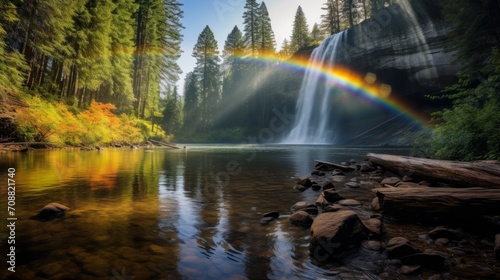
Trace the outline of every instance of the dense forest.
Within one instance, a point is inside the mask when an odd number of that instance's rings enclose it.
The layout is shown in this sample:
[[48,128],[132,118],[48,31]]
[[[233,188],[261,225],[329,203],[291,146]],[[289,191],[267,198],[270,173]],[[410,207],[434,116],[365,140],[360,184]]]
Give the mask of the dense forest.
[[[265,2],[246,0],[243,15],[243,27],[234,26],[223,45],[216,41],[211,28],[207,25],[200,33],[192,52],[197,64],[185,77],[183,90],[176,86],[181,71],[176,62],[181,52],[183,11],[182,4],[175,0],[84,0],[70,1],[0,0],[0,85],[2,138],[12,140],[49,142],[61,145],[93,145],[125,142],[138,143],[152,137],[168,141],[175,135],[176,140],[187,142],[205,141],[218,142],[227,141],[240,142],[248,135],[269,123],[272,107],[278,97],[274,93],[272,76],[281,63],[302,50],[314,48],[325,38],[368,19],[379,10],[398,2],[394,0],[326,0],[322,5],[323,14],[317,23],[308,23],[301,7],[297,7],[294,21],[290,23],[291,37],[284,40],[278,50],[269,14]],[[452,106],[434,114],[436,129],[421,137],[417,142],[418,149],[446,158],[461,159],[500,158],[500,102],[498,96],[500,77],[500,6],[497,0],[437,0],[410,1],[416,9],[429,10],[454,24],[454,31],[450,33],[450,47],[458,52],[458,62],[463,66],[457,84],[444,90],[440,98],[451,100]]]

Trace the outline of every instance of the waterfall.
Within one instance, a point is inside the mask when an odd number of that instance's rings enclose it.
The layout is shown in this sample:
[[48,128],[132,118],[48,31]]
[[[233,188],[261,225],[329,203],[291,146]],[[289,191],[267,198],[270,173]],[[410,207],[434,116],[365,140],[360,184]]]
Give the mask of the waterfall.
[[330,117],[335,109],[331,106],[333,98],[331,85],[325,79],[322,74],[315,65],[333,67],[337,61],[338,53],[342,48],[338,46],[346,39],[348,29],[329,37],[325,40],[313,51],[300,89],[297,107],[297,112],[294,127],[283,142],[289,144],[332,144],[336,142],[337,137],[330,121]]

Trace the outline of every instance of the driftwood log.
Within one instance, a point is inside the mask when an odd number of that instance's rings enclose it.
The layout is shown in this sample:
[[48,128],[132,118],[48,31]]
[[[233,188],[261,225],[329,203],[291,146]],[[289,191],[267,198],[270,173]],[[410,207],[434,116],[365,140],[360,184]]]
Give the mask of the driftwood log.
[[381,154],[377,154],[369,153],[366,159],[375,164],[402,176],[405,175],[423,180],[435,181],[439,182],[446,183],[453,187],[471,187],[494,188],[500,188],[500,162],[494,161],[465,162],[449,161],[410,157]]
[[372,205],[376,210],[377,207],[385,213],[389,213],[397,216],[411,214],[417,215],[438,216],[442,216],[469,217],[487,215],[500,215],[500,189],[472,188],[443,188],[422,187],[418,188],[379,188],[373,189],[377,197]]
[[338,164],[330,162],[318,160],[315,160],[317,169],[321,169],[322,166],[327,168],[327,170],[332,170],[337,169],[348,172],[355,171],[353,170],[357,169],[351,166]]

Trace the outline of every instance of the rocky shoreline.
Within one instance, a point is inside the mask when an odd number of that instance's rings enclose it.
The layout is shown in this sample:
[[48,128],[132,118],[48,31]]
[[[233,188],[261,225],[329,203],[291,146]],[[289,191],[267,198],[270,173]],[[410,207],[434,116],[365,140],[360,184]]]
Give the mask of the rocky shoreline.
[[[290,207],[291,213],[288,219],[294,225],[310,228],[310,256],[313,263],[325,268],[332,268],[333,264],[340,262],[349,255],[361,250],[374,253],[379,258],[375,261],[380,268],[376,275],[383,279],[495,279],[500,273],[500,228],[499,217],[478,215],[474,218],[451,213],[445,217],[422,215],[407,216],[384,212],[375,193],[382,188],[390,189],[409,188],[424,192],[429,188],[436,188],[449,186],[443,182],[414,179],[411,175],[390,171],[368,160],[358,163],[354,159],[348,162],[334,163],[318,161],[310,176],[298,178],[294,188],[299,192],[319,192],[317,201],[299,201]],[[280,216],[278,212],[265,213],[260,223],[267,224]],[[366,199],[355,199],[359,195],[364,198],[368,192],[374,200],[370,202]],[[405,207],[401,207],[401,213],[405,213]]]

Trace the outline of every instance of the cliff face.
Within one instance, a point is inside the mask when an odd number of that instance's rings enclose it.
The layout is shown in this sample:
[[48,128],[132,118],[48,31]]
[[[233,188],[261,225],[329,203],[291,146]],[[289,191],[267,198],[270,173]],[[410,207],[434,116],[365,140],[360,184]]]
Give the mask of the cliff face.
[[[346,31],[334,48],[325,46],[331,38],[326,39],[318,49],[323,52],[323,56],[334,65],[341,65],[356,72],[362,76],[369,74],[379,83],[390,85],[392,89],[392,95],[410,107],[426,112],[434,111],[436,107],[442,105],[428,99],[426,95],[436,93],[455,82],[460,67],[455,61],[455,53],[447,49],[448,43],[447,34],[452,26],[438,18],[431,19],[421,15],[417,15],[398,5],[395,5],[380,11],[370,19]],[[336,114],[329,116],[332,127],[339,133],[338,142],[345,144],[373,144],[377,145],[390,144],[403,144],[402,135],[409,130],[418,130],[419,126],[405,118],[394,118],[394,114],[388,112],[382,108],[372,107],[358,104],[349,111],[338,107]],[[294,109],[305,72],[294,72],[285,70],[280,72],[275,80],[275,92],[281,97],[279,101]],[[310,49],[297,55],[310,55]],[[340,106],[333,101],[331,107]]]

